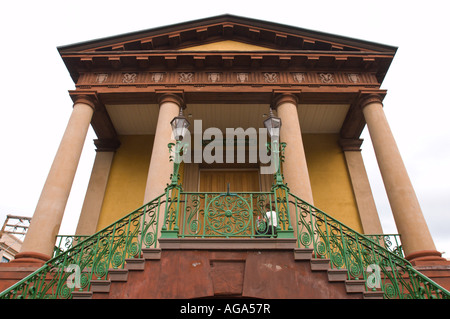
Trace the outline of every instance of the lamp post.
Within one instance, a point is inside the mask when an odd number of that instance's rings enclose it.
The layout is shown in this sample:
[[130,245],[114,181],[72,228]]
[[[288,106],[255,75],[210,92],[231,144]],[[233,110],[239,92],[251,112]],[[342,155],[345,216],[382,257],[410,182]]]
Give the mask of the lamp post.
[[272,154],[272,159],[276,168],[274,181],[277,186],[284,185],[283,177],[281,173],[281,162],[283,158],[282,152],[283,152],[286,143],[280,143],[280,132],[282,123],[280,118],[276,117],[273,113],[272,108],[270,110],[269,117],[264,121],[264,125],[267,130],[271,140],[270,144],[268,144],[268,148]]
[[189,121],[186,118],[183,114],[183,109],[184,108],[180,107],[179,115],[172,119],[170,123],[172,128],[172,133],[176,142],[168,145],[170,153],[174,145],[174,156],[170,155],[169,159],[174,162],[174,168],[171,180],[170,186],[178,186],[178,177],[179,168],[181,161],[181,153],[185,154],[184,153],[187,149],[187,144],[183,142],[184,137],[190,125]]
[[[184,137],[190,125],[189,121],[184,116],[182,107],[180,107],[180,113],[170,122],[173,136],[176,142],[167,144],[170,152],[169,160],[174,162],[173,171],[170,184],[169,183],[165,190],[166,198],[166,203],[164,223],[161,228],[161,238],[177,238],[178,234],[178,214],[180,202],[180,199],[182,188],[179,182],[179,169],[182,159],[182,154],[187,151],[187,143],[183,142]],[[172,147],[174,147],[174,153],[172,156]]]
[[292,238],[294,234],[290,219],[288,199],[289,194],[289,190],[287,186],[284,182],[283,176],[281,172],[281,163],[284,157],[283,154],[286,143],[281,143],[280,140],[281,119],[273,115],[272,107],[270,109],[269,117],[264,122],[264,127],[266,128],[271,139],[271,142],[267,144],[268,148],[271,152],[272,158],[276,168],[272,190],[274,194],[275,206],[278,220],[277,229],[278,238]]

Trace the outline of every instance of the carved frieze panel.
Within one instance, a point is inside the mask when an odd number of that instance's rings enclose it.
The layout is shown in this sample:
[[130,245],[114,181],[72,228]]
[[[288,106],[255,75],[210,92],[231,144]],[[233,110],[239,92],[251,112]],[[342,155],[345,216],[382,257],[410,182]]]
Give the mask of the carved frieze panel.
[[321,86],[338,86],[338,87],[355,85],[359,86],[372,87],[379,85],[374,73],[329,72],[292,71],[276,72],[252,71],[241,72],[220,70],[222,71],[206,71],[184,72],[177,71],[169,72],[92,72],[82,73],[76,86],[86,88],[91,87],[104,86],[111,88],[116,88],[122,86],[134,86],[138,87],[161,86],[173,87],[190,85],[197,86],[240,86],[244,85],[259,86],[284,86],[282,87],[310,86],[314,87]]
[[156,83],[163,82],[164,78],[164,76],[165,74],[161,72],[155,72],[157,73],[152,73],[151,80]]
[[277,83],[278,81],[278,73],[272,72],[266,72],[262,74],[264,75],[264,81],[267,83]]
[[96,76],[96,83],[97,83],[101,84],[107,80],[108,76],[108,74],[106,73],[98,73]]
[[180,72],[179,75],[179,82],[182,83],[192,83],[193,81],[194,73],[190,72]]
[[334,74],[332,73],[319,73],[319,76],[321,83],[329,84],[334,82]]
[[137,75],[136,73],[123,73],[122,80],[123,83],[135,83]]
[[212,83],[220,82],[221,80],[221,76],[223,75],[219,72],[211,72],[209,73],[208,74],[208,81]]

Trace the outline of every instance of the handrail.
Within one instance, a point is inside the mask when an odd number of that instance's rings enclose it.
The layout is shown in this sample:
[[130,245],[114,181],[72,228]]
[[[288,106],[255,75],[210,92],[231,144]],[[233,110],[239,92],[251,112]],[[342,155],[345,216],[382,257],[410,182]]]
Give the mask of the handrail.
[[4,291],[0,293],[0,299],[54,299],[59,298],[64,299],[72,297],[72,293],[76,288],[80,291],[89,290],[92,280],[106,279],[109,268],[123,268],[127,258],[134,258],[141,255],[142,247],[156,247],[159,215],[161,205],[166,201],[163,194],[91,236],[64,252],[55,256],[38,269]]
[[415,269],[411,265],[407,265],[408,270],[411,274],[414,280],[414,284],[416,288],[415,293],[416,293],[415,298],[418,299],[441,299],[438,297],[442,296],[444,300],[445,299],[450,299],[449,292],[444,288],[435,282],[431,282],[429,278]]
[[324,212],[294,195],[290,194],[293,199],[289,201],[291,209],[295,209],[297,237],[298,246],[302,248],[313,248],[314,256],[318,258],[329,259],[331,268],[347,270],[348,280],[364,280],[367,291],[382,291],[386,299],[397,298],[401,299],[412,298],[427,298],[450,299],[450,292],[414,269],[408,260],[396,253],[387,249],[372,239],[355,231]]
[[63,253],[74,246],[81,242],[90,237],[91,236],[85,235],[57,235],[56,238],[56,243],[54,249],[52,258],[53,257],[55,257],[60,254]]

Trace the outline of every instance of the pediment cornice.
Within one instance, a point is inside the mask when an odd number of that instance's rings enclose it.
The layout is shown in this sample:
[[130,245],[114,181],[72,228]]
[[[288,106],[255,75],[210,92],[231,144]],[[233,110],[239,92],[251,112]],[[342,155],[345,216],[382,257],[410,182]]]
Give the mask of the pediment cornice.
[[260,20],[226,14],[208,18],[123,34],[59,47],[58,49],[61,53],[68,52],[116,51],[153,50],[168,50],[179,49],[204,43],[214,42],[225,39],[233,39],[279,50],[300,50],[333,51],[387,52],[395,52],[397,48],[392,46],[307,29]]
[[[101,69],[166,68],[182,68],[186,69],[207,67],[212,68],[229,67],[304,68],[318,67],[336,69],[343,68],[348,70],[360,68],[376,72],[381,82],[397,48],[371,42],[264,21],[228,15],[223,15],[168,26],[145,30],[59,47],[58,49],[74,81],[78,80],[79,72],[83,70]],[[255,48],[250,50],[198,50],[203,46],[229,40]]]

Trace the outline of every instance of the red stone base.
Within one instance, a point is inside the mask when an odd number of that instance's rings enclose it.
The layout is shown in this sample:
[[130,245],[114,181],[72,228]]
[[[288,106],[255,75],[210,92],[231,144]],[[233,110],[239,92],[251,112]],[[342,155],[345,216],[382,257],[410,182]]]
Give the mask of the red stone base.
[[420,251],[409,254],[406,259],[410,261],[414,268],[422,273],[431,279],[444,288],[450,291],[450,261],[442,257],[442,255],[440,252],[432,250],[423,250],[425,251]]
[[36,270],[41,267],[44,263],[50,259],[50,257],[42,254],[31,252],[24,252],[16,255],[14,260],[8,263],[0,263],[0,292],[8,288]]
[[[295,260],[294,255],[295,242],[288,246],[280,240],[262,239],[252,242],[248,240],[249,244],[245,246],[246,241],[239,242],[234,240],[208,242],[200,240],[193,241],[176,239],[172,241],[167,240],[161,243],[161,259],[147,260],[141,270],[130,271],[126,282],[113,281],[109,292],[94,293],[93,299],[161,299],[220,298],[232,298],[309,299],[362,299],[362,293],[347,293],[345,281],[337,282],[330,282],[327,271],[313,271],[310,260]],[[250,248],[259,243],[258,248]]]
[[10,262],[15,263],[30,263],[43,264],[52,258],[50,256],[39,253],[33,252],[21,252],[16,255],[14,260]]
[[447,260],[441,256],[443,255],[439,252],[434,250],[423,250],[421,251],[417,251],[410,254],[405,257],[405,258],[411,262],[416,261],[445,261]]

